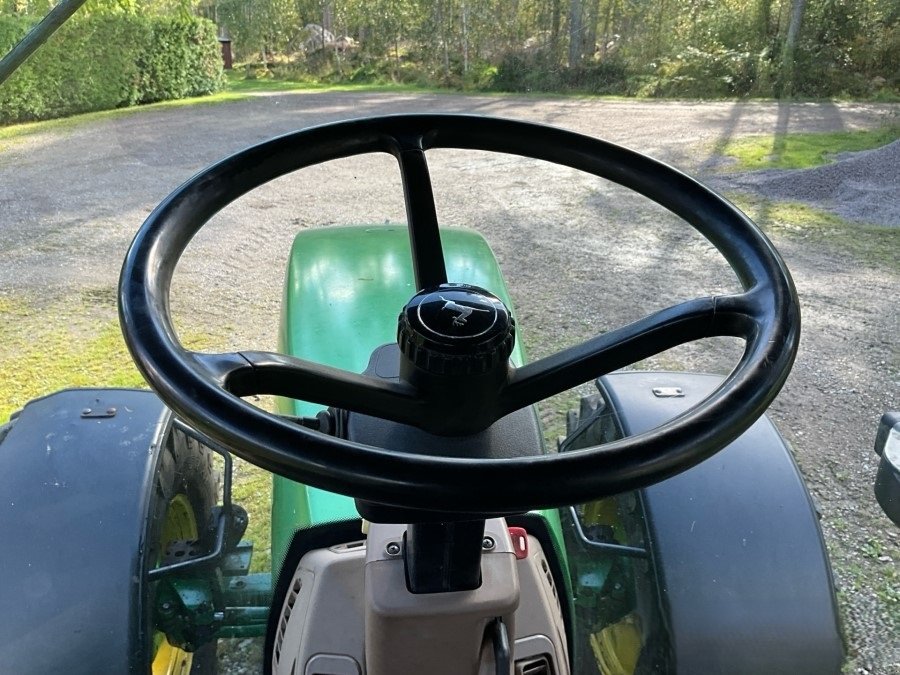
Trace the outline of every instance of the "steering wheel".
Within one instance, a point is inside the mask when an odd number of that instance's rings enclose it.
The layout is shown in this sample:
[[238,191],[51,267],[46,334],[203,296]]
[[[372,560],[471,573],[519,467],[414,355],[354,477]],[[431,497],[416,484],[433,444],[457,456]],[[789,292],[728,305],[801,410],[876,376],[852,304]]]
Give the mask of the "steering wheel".
[[[799,341],[800,315],[795,289],[784,263],[763,233],[732,204],[677,170],[626,148],[579,134],[530,123],[464,115],[396,115],[329,124],[281,136],[234,154],[188,180],[153,211],[136,235],[125,260],[120,280],[119,313],[125,339],[139,369],[164,402],[178,415],[238,455],[267,470],[316,487],[390,505],[455,513],[497,514],[573,504],[652,484],[693,466],[733,441],[763,413],[783,385],[792,365]],[[371,152],[387,152],[398,159],[403,183],[416,285],[420,291],[447,281],[425,151],[432,148],[474,149],[508,153],[557,163],[603,177],[645,195],[687,221],[716,247],[734,270],[743,288],[742,293],[689,300],[519,368],[508,365],[501,384],[486,393],[447,401],[426,388],[364,376],[285,355],[257,351],[216,354],[190,352],[178,342],[169,313],[169,289],[176,263],[192,237],[216,212],[245,193],[288,172],[330,160]],[[278,395],[358,412],[442,433],[465,434],[480,430],[515,410],[680,344],[710,336],[734,336],[745,340],[745,351],[731,374],[704,401],[653,431],[584,450],[510,459],[466,458],[413,454],[406,448],[382,449],[322,434],[255,407],[239,397],[256,394]],[[436,417],[470,421],[449,429],[433,427]]]

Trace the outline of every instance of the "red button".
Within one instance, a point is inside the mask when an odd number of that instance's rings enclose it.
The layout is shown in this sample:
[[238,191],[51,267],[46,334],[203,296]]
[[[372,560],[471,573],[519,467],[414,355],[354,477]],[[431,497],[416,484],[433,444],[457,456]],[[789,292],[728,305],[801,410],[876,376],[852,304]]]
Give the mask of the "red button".
[[513,549],[518,560],[524,559],[528,557],[528,536],[526,531],[524,528],[516,527],[510,527],[508,528],[512,541]]

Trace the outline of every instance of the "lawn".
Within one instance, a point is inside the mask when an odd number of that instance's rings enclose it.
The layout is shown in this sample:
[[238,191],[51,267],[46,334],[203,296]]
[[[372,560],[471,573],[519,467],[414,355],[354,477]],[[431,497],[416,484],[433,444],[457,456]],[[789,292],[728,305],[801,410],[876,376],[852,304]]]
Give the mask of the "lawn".
[[730,141],[724,148],[722,154],[738,161],[733,168],[740,170],[770,169],[800,169],[823,165],[832,161],[840,153],[867,150],[883,146],[900,138],[900,124],[889,124],[873,130],[843,132],[748,136]]

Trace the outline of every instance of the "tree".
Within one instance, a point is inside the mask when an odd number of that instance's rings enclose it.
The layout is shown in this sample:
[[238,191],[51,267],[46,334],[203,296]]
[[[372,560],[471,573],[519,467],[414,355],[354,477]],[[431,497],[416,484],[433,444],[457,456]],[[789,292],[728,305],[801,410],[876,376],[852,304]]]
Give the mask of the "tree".
[[781,78],[780,95],[788,98],[792,93],[794,85],[795,58],[796,48],[804,15],[806,0],[792,0],[789,26],[782,50],[781,63]]
[[583,39],[582,30],[583,8],[581,0],[570,0],[569,13],[569,35],[568,64],[570,68],[576,67],[581,61],[583,53]]

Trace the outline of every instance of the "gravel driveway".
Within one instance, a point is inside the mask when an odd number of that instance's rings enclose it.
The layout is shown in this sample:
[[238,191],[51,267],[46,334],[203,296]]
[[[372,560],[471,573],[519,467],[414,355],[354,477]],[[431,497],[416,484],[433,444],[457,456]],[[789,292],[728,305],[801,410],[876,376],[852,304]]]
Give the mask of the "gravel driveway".
[[[887,105],[819,104],[632,102],[441,95],[331,93],[276,95],[216,106],[153,110],[15,140],[0,151],[0,294],[21,295],[41,304],[83,296],[110,297],[123,255],[133,233],[155,204],[198,169],[249,144],[301,127],[356,116],[414,111],[479,113],[544,122],[601,137],[650,154],[693,173],[708,171],[727,139],[743,134],[871,128],[898,110]],[[822,241],[775,233],[774,238],[794,275],[803,307],[804,335],[795,371],[770,413],[796,449],[797,459],[822,510],[824,530],[836,570],[849,646],[849,673],[900,673],[900,536],[880,512],[870,490],[877,462],[871,448],[877,419],[885,409],[900,409],[899,268],[848,255]],[[480,230],[492,245],[506,273],[531,356],[539,356],[689,297],[739,290],[723,259],[700,237],[660,208],[601,181],[561,168],[499,155],[439,150],[429,154],[441,222]],[[225,208],[192,244],[177,276],[173,305],[184,329],[210,333],[217,347],[271,349],[275,347],[282,274],[291,240],[297,229],[335,223],[404,221],[399,175],[390,157],[368,157],[341,161],[282,178]],[[727,372],[739,353],[739,344],[720,338],[702,347],[688,346],[661,355],[645,365]]]

